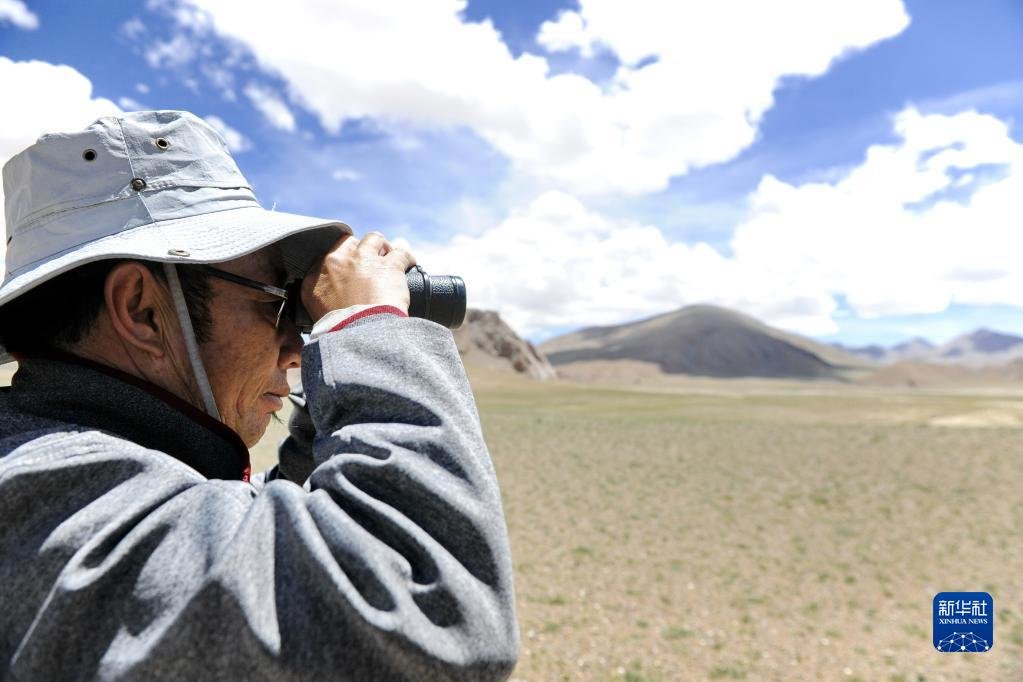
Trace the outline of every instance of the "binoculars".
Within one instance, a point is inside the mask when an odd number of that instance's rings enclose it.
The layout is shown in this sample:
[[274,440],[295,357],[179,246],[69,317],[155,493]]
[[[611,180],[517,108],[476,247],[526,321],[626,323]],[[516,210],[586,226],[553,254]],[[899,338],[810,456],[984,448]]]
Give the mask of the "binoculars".
[[[466,291],[463,279],[457,276],[429,275],[417,264],[406,272],[410,298],[409,316],[427,319],[451,329],[459,328],[464,321],[466,310]],[[302,305],[300,291],[301,279],[288,286],[289,315],[299,331],[307,334],[312,330],[313,322],[308,313]]]

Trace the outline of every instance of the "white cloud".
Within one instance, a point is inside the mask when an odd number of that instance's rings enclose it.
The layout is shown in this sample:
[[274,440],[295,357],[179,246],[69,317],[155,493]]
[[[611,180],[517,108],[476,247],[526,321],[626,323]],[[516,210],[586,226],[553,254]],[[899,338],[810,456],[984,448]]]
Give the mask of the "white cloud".
[[135,89],[138,93],[143,94],[149,94],[150,90],[149,86],[144,83],[140,82],[135,84]]
[[[136,16],[120,24],[120,34],[134,44],[136,51],[144,57],[148,65],[155,69],[168,69],[174,71],[185,87],[197,95],[200,91],[199,75],[222,94],[226,101],[236,102],[234,70],[243,51],[234,43],[226,54],[217,50],[208,20],[208,15],[195,8],[181,4],[154,1],[147,3],[147,9],[161,12],[173,21],[166,37],[160,37]],[[149,85],[137,82],[136,87],[141,94],[149,93]],[[166,22],[161,22],[160,30]]]
[[203,63],[200,68],[202,72],[212,85],[219,90],[224,98],[229,101],[236,101],[236,95],[234,91],[234,76],[231,70],[219,65],[212,63]]
[[133,111],[145,110],[149,108],[139,101],[127,96],[118,97],[117,104],[122,110]]
[[918,103],[920,108],[931,112],[952,114],[969,109],[974,109],[992,111],[1005,111],[1023,108],[1023,79],[1016,79],[989,84],[933,99],[924,100]]
[[235,153],[241,153],[247,151],[252,147],[251,143],[241,132],[230,126],[218,116],[214,115],[204,116],[204,120],[222,136],[230,152]]
[[796,295],[780,286],[752,286],[742,279],[739,266],[704,243],[690,245],[668,239],[658,227],[627,221],[613,221],[587,209],[576,197],[550,190],[481,235],[455,237],[449,244],[416,247],[417,258],[432,274],[454,273],[466,278],[471,306],[498,309],[514,328],[529,336],[553,327],[610,324],[675,309],[687,303],[713,302],[804,328],[829,318],[836,305],[828,295]]
[[[1023,306],[1023,270],[1018,264],[1023,248],[1023,231],[1018,228],[1023,209],[1023,147],[1009,136],[1006,124],[991,116],[968,111],[954,115],[924,115],[909,107],[895,117],[894,128],[901,142],[869,147],[865,161],[834,183],[810,183],[794,187],[767,175],[751,198],[752,216],[735,231],[732,244],[736,259],[754,271],[798,277],[798,286],[845,294],[851,306],[863,317],[944,311],[951,302],[974,304],[1000,303]],[[986,167],[998,169],[984,180],[979,172]],[[960,178],[974,175],[972,186],[964,187]]]
[[[515,59],[490,22],[473,23],[463,20],[464,0],[395,0],[390,3],[295,1],[283,12],[273,3],[237,3],[230,0],[189,0],[208,12],[210,27],[249,46],[263,66],[282,75],[290,85],[292,99],[316,113],[325,127],[335,131],[349,118],[374,117],[394,125],[469,126],[532,176],[581,193],[644,193],[664,188],[672,176],[734,157],[755,139],[759,120],[773,102],[773,91],[784,76],[815,76],[824,73],[836,57],[900,33],[909,23],[901,0],[817,0],[688,2],[583,0],[579,12],[567,12],[541,30],[540,37],[551,50],[602,43],[625,63],[605,89],[573,73],[550,76],[546,59],[526,53]],[[634,68],[647,56],[657,56],[657,62]]]
[[150,67],[157,68],[172,68],[184,65],[195,59],[198,52],[198,47],[192,39],[184,34],[178,33],[168,40],[147,40],[144,56]]
[[553,52],[569,50],[573,48],[579,49],[583,56],[593,56],[593,38],[589,33],[580,12],[566,10],[559,13],[556,21],[548,21],[543,23],[537,36],[537,42]]
[[[416,247],[417,258],[430,272],[462,274],[469,285],[470,305],[499,309],[512,325],[527,335],[558,327],[616,323],[704,301],[734,308],[786,329],[817,335],[835,332],[836,295],[844,294],[852,308],[863,317],[943,311],[951,303],[1023,305],[1023,268],[1018,265],[1023,248],[1023,146],[1010,138],[1005,124],[994,117],[968,112],[952,115],[925,115],[908,108],[893,119],[898,143],[871,147],[862,163],[840,174],[834,182],[791,185],[767,175],[749,199],[749,215],[736,230],[729,258],[703,243],[688,244],[670,239],[658,227],[604,218],[565,192],[548,192],[481,234],[457,236],[447,244]],[[970,174],[979,179],[985,166],[999,169],[953,198],[945,193],[963,189],[958,178]]]
[[119,30],[122,35],[130,40],[138,40],[144,38],[148,31],[143,21],[138,17],[133,17],[121,24]]
[[244,93],[250,101],[263,115],[266,120],[276,128],[290,132],[295,132],[296,126],[294,116],[282,99],[272,90],[254,83],[249,83],[244,89]]
[[352,182],[361,180],[363,176],[360,172],[350,168],[340,168],[334,170],[331,175],[332,179],[341,182]]
[[37,15],[30,11],[26,5],[20,0],[0,0],[0,23],[9,22],[19,28],[26,30],[33,30],[39,27],[39,21]]
[[[0,81],[3,85],[5,102],[18,102],[17,107],[4,107],[4,125],[0,127],[0,165],[4,164],[14,155],[32,144],[43,133],[81,130],[99,117],[116,113],[120,110],[112,101],[92,97],[92,85],[88,78],[69,66],[60,66],[38,61],[16,62],[0,56]],[[4,256],[5,246],[0,242],[0,257]],[[2,187],[0,189],[0,204],[3,200]]]

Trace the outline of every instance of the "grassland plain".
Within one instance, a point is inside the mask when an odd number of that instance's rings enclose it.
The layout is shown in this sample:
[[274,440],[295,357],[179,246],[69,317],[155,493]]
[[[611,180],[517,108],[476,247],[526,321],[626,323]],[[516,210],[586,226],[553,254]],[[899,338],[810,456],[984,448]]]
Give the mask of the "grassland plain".
[[[638,385],[539,383],[481,369],[470,369],[484,428],[500,480],[513,549],[523,654],[513,680],[557,680],[1021,680],[1023,672],[1023,391],[975,388],[952,392],[873,389],[830,383],[761,381],[657,380]],[[930,645],[933,595],[946,590],[986,590],[996,601],[995,647],[983,655],[940,654]],[[272,463],[272,445],[284,432],[277,423],[254,453],[257,466]]]
[[[522,643],[521,661],[512,679],[533,680],[1021,680],[1023,671],[1023,393],[1004,388],[963,390],[952,393],[869,389],[834,384],[757,381],[661,381],[635,386],[542,383],[471,371],[481,417],[500,480],[512,542]],[[995,647],[985,654],[940,654],[931,647],[931,600],[943,590],[986,590],[995,597]],[[275,422],[252,454],[256,470],[272,464],[283,425]]]
[[[486,434],[501,482],[513,547],[523,648],[518,679],[1015,680],[1023,679],[1023,430],[1004,423],[1023,423],[1023,395],[1008,393],[900,393],[826,384],[749,381],[694,381],[631,387],[516,382],[491,376],[474,382]],[[995,649],[979,656],[940,654],[931,647],[931,598],[943,590],[987,590],[996,600]]]

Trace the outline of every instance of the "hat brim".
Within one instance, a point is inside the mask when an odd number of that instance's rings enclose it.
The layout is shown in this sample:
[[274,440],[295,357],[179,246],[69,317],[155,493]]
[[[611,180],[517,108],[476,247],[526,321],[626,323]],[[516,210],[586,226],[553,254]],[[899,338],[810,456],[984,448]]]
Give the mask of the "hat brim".
[[[241,257],[271,244],[282,242],[285,265],[290,277],[301,277],[316,260],[344,235],[353,233],[345,223],[307,216],[266,210],[259,207],[244,207],[145,224],[83,244],[27,265],[6,275],[0,289],[0,307],[50,279],[84,264],[101,260],[127,258],[164,262],[203,264],[222,262]],[[0,346],[0,364],[13,359]]]

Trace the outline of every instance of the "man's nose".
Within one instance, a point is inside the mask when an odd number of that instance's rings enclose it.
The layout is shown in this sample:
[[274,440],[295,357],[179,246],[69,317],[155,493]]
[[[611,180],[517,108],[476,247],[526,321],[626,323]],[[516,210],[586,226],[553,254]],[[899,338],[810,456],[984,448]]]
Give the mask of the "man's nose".
[[279,367],[285,370],[295,368],[301,367],[301,352],[304,345],[303,341],[295,325],[289,320],[282,320],[280,332],[281,342],[279,358]]

